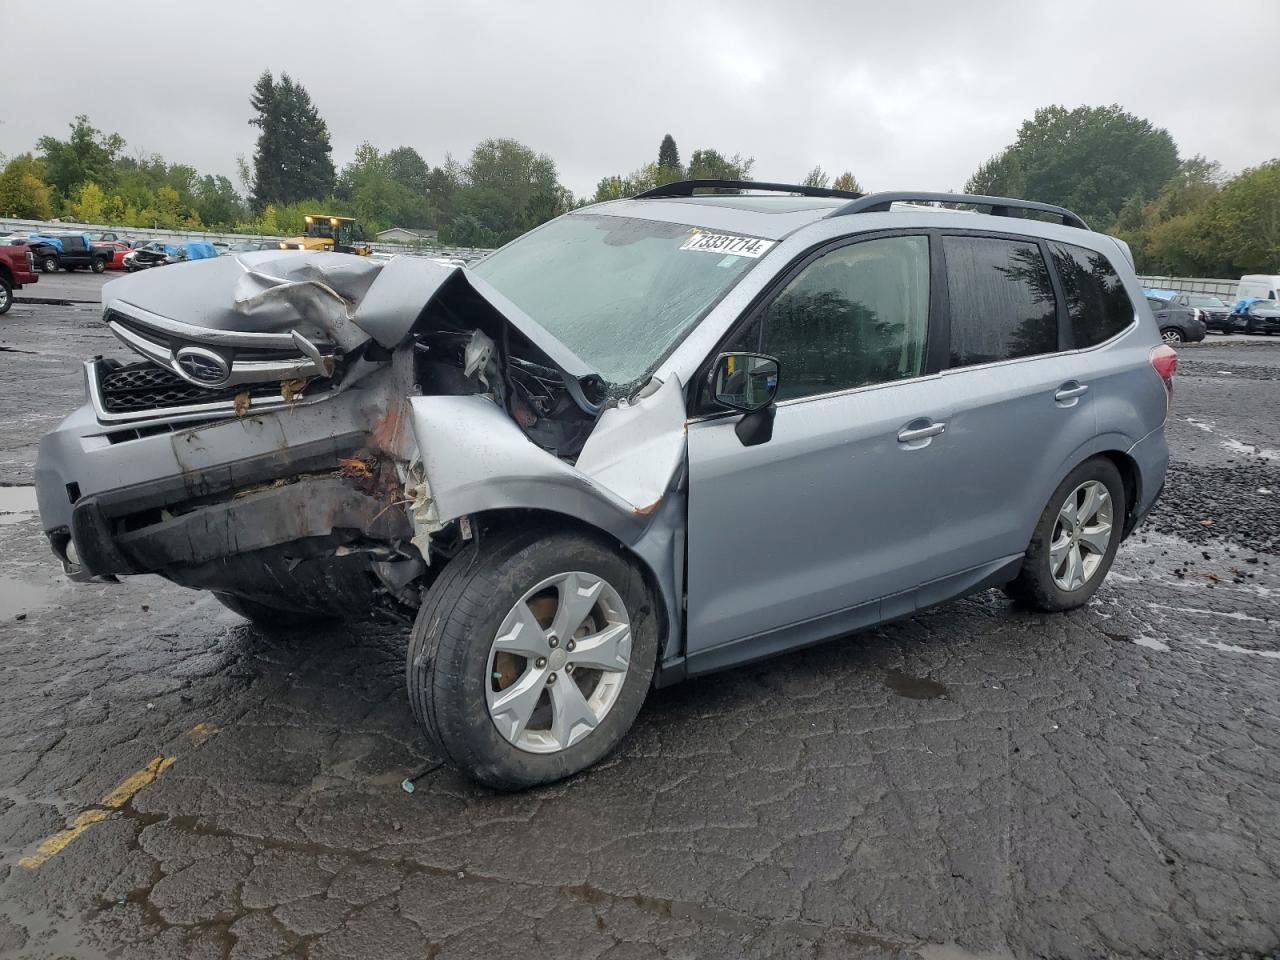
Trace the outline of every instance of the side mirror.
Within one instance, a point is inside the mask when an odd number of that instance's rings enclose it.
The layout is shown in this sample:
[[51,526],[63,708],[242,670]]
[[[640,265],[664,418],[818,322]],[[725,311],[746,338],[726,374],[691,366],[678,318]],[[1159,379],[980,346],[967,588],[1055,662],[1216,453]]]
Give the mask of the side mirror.
[[749,353],[722,353],[717,358],[711,370],[711,395],[718,404],[749,414],[765,409],[773,404],[777,394],[779,379],[779,363],[777,359],[766,355]]

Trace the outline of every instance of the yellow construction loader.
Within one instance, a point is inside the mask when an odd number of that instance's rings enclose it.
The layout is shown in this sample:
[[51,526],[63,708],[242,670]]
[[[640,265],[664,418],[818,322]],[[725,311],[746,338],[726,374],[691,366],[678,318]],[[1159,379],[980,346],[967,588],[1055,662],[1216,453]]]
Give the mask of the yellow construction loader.
[[286,250],[302,250],[339,252],[367,256],[371,254],[372,249],[359,222],[353,218],[308,213],[304,218],[305,226],[303,235],[280,241],[280,248]]

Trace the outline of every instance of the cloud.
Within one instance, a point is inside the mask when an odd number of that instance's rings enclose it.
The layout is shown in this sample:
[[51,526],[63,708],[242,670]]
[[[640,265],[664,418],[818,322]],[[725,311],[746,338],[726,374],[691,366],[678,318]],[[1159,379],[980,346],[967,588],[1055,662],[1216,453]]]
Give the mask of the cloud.
[[[358,8],[331,0],[262,3],[227,0],[215,5],[135,3],[128,18],[65,16],[52,31],[38,9],[27,3],[6,11],[6,32],[38,45],[45,36],[58,63],[80,65],[77,82],[45,84],[35,61],[12,70],[0,132],[0,152],[30,150],[41,133],[63,134],[73,115],[86,112],[98,127],[122,133],[131,147],[235,178],[235,155],[252,155],[255,131],[249,124],[248,90],[261,70],[288,71],[307,86],[331,130],[336,162],[346,162],[363,139],[383,147],[414,146],[433,164],[449,153],[461,159],[485,136],[513,136],[556,158],[563,181],[578,194],[590,194],[598,178],[654,160],[663,133],[673,133],[685,158],[699,146],[754,156],[761,179],[794,180],[818,162],[833,173],[849,168],[871,188],[958,189],[979,163],[1014,139],[1019,123],[1040,106],[1118,103],[1170,130],[1184,155],[1201,152],[1235,171],[1275,156],[1278,109],[1269,57],[1235,57],[1206,30],[1202,3],[1168,0],[1154,17],[1150,3],[1092,0],[1053,5],[997,0],[982,4],[897,0],[890,4],[710,0],[696,4],[659,0],[629,5],[559,1],[488,0],[482,4],[377,3]],[[1248,23],[1251,36],[1280,36],[1280,4],[1222,0],[1213,9],[1216,23]]]

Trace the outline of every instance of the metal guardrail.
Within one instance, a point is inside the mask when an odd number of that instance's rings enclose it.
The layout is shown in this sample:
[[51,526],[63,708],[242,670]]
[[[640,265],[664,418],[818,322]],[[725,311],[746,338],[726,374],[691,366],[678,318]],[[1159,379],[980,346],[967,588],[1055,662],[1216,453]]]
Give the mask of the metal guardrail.
[[1181,293],[1195,293],[1213,295],[1229,301],[1234,298],[1238,286],[1239,280],[1207,278],[1185,278],[1166,276],[1139,276],[1138,278],[1144,287],[1153,289],[1172,290]]
[[[186,240],[199,240],[220,244],[229,244],[246,241],[277,241],[285,238],[268,235],[169,230],[81,223],[0,218],[0,231],[23,232],[80,231],[92,234],[113,232],[120,236]],[[1139,276],[1140,282],[1147,288],[1172,290],[1182,293],[1200,293],[1213,295],[1229,300],[1235,296],[1238,280],[1214,278],[1185,278],[1166,276]],[[454,247],[436,245],[371,242],[371,246],[375,253],[386,255],[405,255],[438,258],[458,259],[471,263],[493,251],[488,248]]]
[[[279,236],[201,231],[190,231],[80,223],[67,221],[44,221],[8,218],[0,218],[0,231],[25,233],[59,231],[85,232],[93,235],[109,232],[125,237],[136,238],[141,237],[184,241],[204,241],[217,244],[232,244],[247,241],[278,241],[285,238]],[[436,245],[373,242],[369,244],[376,253],[391,255],[405,255],[438,258],[460,259],[470,263],[492,252],[489,248],[456,247]]]

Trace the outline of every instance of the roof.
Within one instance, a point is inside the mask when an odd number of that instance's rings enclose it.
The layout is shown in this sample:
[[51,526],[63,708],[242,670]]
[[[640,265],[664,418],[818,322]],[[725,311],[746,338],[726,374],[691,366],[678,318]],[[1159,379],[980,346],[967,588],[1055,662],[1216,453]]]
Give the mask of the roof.
[[[783,192],[697,193],[690,195],[660,195],[655,191],[635,197],[587,206],[570,214],[604,215],[635,218],[689,225],[778,241],[807,226],[829,218],[843,221],[849,233],[896,226],[936,226],[937,214],[948,218],[959,212],[973,219],[964,224],[973,228],[1060,238],[1091,232],[1081,218],[1063,208],[1034,201],[960,194],[916,193],[900,192],[845,196],[801,195]],[[961,203],[990,209],[987,213],[931,205],[938,202]],[[1020,215],[1026,210],[1061,218],[1060,224]],[[699,182],[686,182],[671,187],[693,187]],[[760,185],[781,192],[785,185]],[[944,224],[949,229],[960,225],[953,220]],[[756,185],[741,183],[747,190]]]
[[596,204],[573,211],[570,215],[603,215],[640,218],[722,230],[770,239],[779,239],[808,224],[821,220],[846,201],[834,198],[816,198],[786,195],[718,194],[702,194],[691,197],[640,199],[626,199]]

